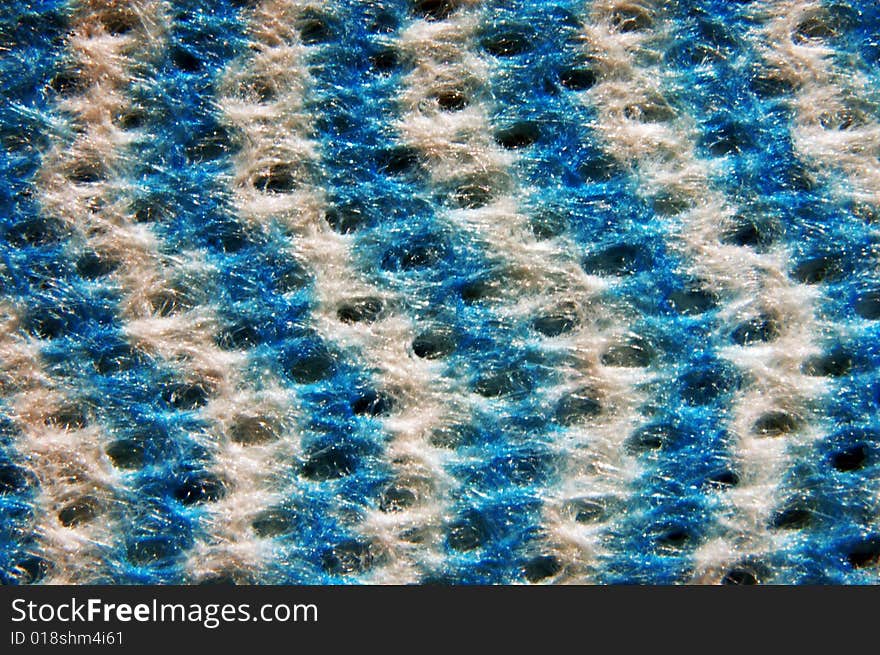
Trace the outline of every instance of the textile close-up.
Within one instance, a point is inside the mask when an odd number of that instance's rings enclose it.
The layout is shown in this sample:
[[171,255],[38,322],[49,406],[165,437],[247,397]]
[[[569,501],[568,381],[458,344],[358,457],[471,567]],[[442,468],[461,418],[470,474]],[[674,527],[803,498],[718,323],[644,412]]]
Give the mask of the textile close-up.
[[0,9],[0,578],[3,584],[877,584],[880,576],[880,3],[865,0],[3,0]]

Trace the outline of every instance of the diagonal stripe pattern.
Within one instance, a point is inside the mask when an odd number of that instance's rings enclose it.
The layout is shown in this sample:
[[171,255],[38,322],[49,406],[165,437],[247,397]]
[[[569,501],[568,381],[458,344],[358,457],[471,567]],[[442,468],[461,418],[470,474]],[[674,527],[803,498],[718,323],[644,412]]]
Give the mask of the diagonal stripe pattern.
[[877,481],[880,470],[880,276],[878,272],[880,89],[877,6],[869,1],[581,0],[9,0],[0,16],[2,176],[0,224],[0,580],[5,583],[607,584],[877,583],[880,569]]

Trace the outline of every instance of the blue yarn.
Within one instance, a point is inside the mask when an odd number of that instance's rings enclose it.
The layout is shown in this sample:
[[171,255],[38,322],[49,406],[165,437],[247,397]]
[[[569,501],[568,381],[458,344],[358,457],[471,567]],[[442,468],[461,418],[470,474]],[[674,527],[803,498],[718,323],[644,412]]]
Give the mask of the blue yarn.
[[[27,302],[42,303],[47,302],[39,283],[63,277],[66,271],[60,259],[64,244],[34,236],[40,233],[37,203],[29,189],[30,179],[39,166],[46,132],[51,130],[51,97],[46,88],[55,74],[62,51],[67,19],[66,2],[45,2],[37,4],[22,1],[10,3],[0,18],[0,27],[4,42],[14,46],[0,61],[0,78],[7,101],[0,107],[0,133],[3,143],[0,171],[5,182],[0,189],[0,229],[5,237],[0,241],[0,255],[3,265],[0,275],[0,286],[5,296]],[[0,497],[0,582],[6,584],[40,582],[50,564],[36,552],[32,531],[36,480],[20,463],[15,446],[16,427],[7,417],[9,409],[4,401],[0,421],[3,493]]]
[[[349,239],[353,267],[380,292],[388,292],[418,332],[441,326],[456,344],[438,369],[486,401],[445,435],[455,454],[446,471],[456,481],[442,529],[441,562],[419,573],[422,583],[493,584],[527,580],[529,567],[558,566],[545,551],[547,499],[565,482],[566,461],[557,448],[568,429],[545,390],[561,386],[570,355],[543,347],[531,320],[509,320],[496,305],[467,297],[478,285],[508,284],[492,247],[447,219],[457,193],[473,193],[466,178],[441,189],[398,135],[405,70],[392,47],[413,16],[412,2],[335,0],[305,40],[310,83],[303,102],[318,153],[309,182],[326,194],[328,223]],[[639,173],[617,163],[597,127],[598,111],[579,93],[594,82],[580,36],[586,9],[575,1],[505,0],[482,9],[473,46],[493,69],[485,88],[493,134],[500,145],[520,128],[530,141],[510,169],[537,240],[563,235],[573,242],[585,272],[607,274],[616,257],[626,261],[601,299],[621,309],[620,321],[649,344],[656,381],[643,386],[642,423],[623,442],[639,471],[609,503],[613,512],[595,569],[598,582],[668,584],[692,579],[696,549],[720,531],[718,481],[737,482],[736,443],[731,433],[732,399],[750,381],[723,356],[742,326],[723,324],[718,308],[728,299],[695,296],[697,311],[681,310],[681,292],[701,285],[687,273],[692,263],[673,246],[680,224],[639,188]],[[239,135],[229,132],[217,103],[219,74],[248,51],[247,12],[235,1],[174,0],[167,46],[156,61],[137,64],[139,75],[127,90],[141,131],[126,157],[131,213],[147,221],[163,256],[195,251],[208,265],[202,279],[180,279],[179,302],[210,303],[220,324],[214,345],[246,353],[245,381],[258,392],[272,379],[296,397],[302,458],[278,464],[286,477],[285,498],[258,516],[282,516],[287,525],[264,569],[218,573],[218,581],[347,584],[369,575],[369,562],[349,563],[371,551],[360,524],[396,482],[381,408],[372,415],[358,404],[383,401],[378,375],[357,351],[344,349],[314,327],[318,290],[309,272],[287,252],[296,239],[281,223],[254,228],[237,217],[228,191]],[[848,181],[840,169],[817,181],[795,149],[790,89],[765,87],[761,56],[744,35],[760,23],[748,3],[696,0],[666,4],[674,28],[656,54],[677,81],[664,90],[672,112],[687,114],[697,126],[697,156],[724,162],[711,184],[733,204],[769,222],[723,238],[760,251],[777,246],[790,252],[794,282],[823,285],[815,316],[828,329],[813,337],[833,362],[817,360],[804,366],[846,366],[827,375],[828,392],[810,407],[823,437],[794,450],[778,489],[777,528],[793,535],[755,566],[781,583],[876,583],[876,569],[862,565],[879,552],[874,487],[880,468],[880,333],[870,298],[880,292],[874,209],[837,197]],[[209,505],[185,502],[186,493],[224,493],[211,453],[199,440],[211,427],[198,411],[210,394],[183,377],[175,365],[132,348],[120,308],[125,298],[84,245],[47,219],[36,196],[39,169],[49,145],[73,143],[76,128],[56,104],[64,83],[69,7],[63,2],[13,0],[0,16],[0,87],[9,100],[1,108],[0,295],[22,309],[21,332],[40,341],[41,366],[120,449],[133,448],[143,465],[121,473],[125,537],[103,547],[102,583],[191,583],[185,564],[195,545],[208,536]],[[39,484],[16,445],[20,430],[4,388],[0,403],[0,582],[37,583],[51,571],[36,534]],[[880,11],[873,2],[826,3],[839,29],[830,39],[838,66],[854,68],[869,81],[866,103],[876,120]],[[491,55],[500,36],[511,37],[519,51]],[[303,380],[304,362],[327,369]],[[324,475],[321,465],[345,469]],[[821,256],[826,266],[807,266]]]
[[[136,104],[148,108],[142,121],[145,137],[134,144],[133,157],[140,167],[134,171],[137,189],[147,190],[147,196],[132,199],[135,209],[150,208],[156,232],[167,252],[173,253],[182,247],[204,249],[211,261],[222,257],[224,245],[234,238],[235,228],[216,179],[226,164],[223,158],[191,162],[192,143],[217,126],[209,100],[218,67],[243,50],[245,44],[237,8],[228,3],[215,3],[210,9],[192,1],[173,3],[169,47],[153,67],[153,83],[135,82],[131,91]],[[119,400],[107,408],[106,419],[125,438],[133,439],[144,448],[144,468],[130,476],[133,528],[127,537],[119,581],[146,583],[182,582],[185,551],[192,546],[199,532],[198,521],[199,507],[182,507],[175,497],[187,485],[205,478],[211,463],[208,454],[190,437],[206,427],[191,411],[204,402],[195,390],[190,402],[170,403],[171,394],[189,389],[173,370],[146,361],[118,375],[100,390],[110,398]],[[153,203],[160,199],[167,204],[168,216],[162,215]],[[216,192],[208,197],[204,193],[208,188]]]
[[[683,61],[682,99],[703,127],[705,156],[711,156],[710,147],[721,137],[736,138],[736,151],[728,153],[724,176],[714,181],[736,202],[747,207],[756,203],[783,225],[779,239],[795,252],[795,262],[822,255],[838,257],[845,276],[841,282],[830,281],[820,316],[841,326],[852,320],[853,287],[870,287],[876,279],[876,266],[870,252],[869,226],[833,200],[823,185],[803,181],[804,164],[796,157],[789,129],[794,118],[783,97],[762,98],[756,94],[748,71],[757,69],[756,57],[734,37],[754,23],[745,7],[725,2],[704,2],[695,7],[684,3],[690,16],[682,23],[681,48],[721,48],[721,55],[697,62]],[[866,582],[870,578],[861,570],[853,571],[837,553],[843,540],[857,541],[871,500],[861,472],[846,477],[828,473],[827,444],[802,452],[780,494],[798,499],[811,508],[816,521],[774,564],[785,573],[780,582]],[[869,393],[876,376],[876,330],[872,330],[855,343],[843,345],[848,352],[858,353],[853,362],[853,374],[839,378],[823,412],[839,426],[875,417],[877,398]],[[825,340],[826,353],[839,345],[833,337]]]
[[[486,260],[481,247],[466,235],[452,232],[437,219],[431,190],[418,171],[397,175],[383,167],[396,118],[393,96],[399,87],[400,73],[382,74],[369,68],[369,57],[381,51],[384,31],[406,20],[406,2],[387,3],[378,22],[373,8],[360,2],[335,5],[333,29],[345,39],[321,48],[314,58],[316,92],[310,104],[323,115],[318,131],[322,149],[322,177],[340,211],[361,212],[364,224],[354,236],[358,267],[406,299],[406,312],[420,320],[445,326],[456,336],[458,351],[448,359],[448,370],[463,371],[477,383],[486,370],[474,367],[481,360],[504,371],[519,370],[523,387],[536,387],[549,370],[530,363],[528,349],[515,345],[527,337],[522,325],[513,332],[486,329],[496,323],[490,310],[467,306],[461,299],[461,288],[473,279],[492,279],[492,264]],[[452,472],[465,484],[462,496],[456,500],[457,524],[482,531],[480,552],[460,552],[447,542],[447,564],[428,579],[462,583],[488,583],[509,580],[521,564],[516,554],[533,537],[539,501],[529,487],[547,472],[547,455],[538,447],[521,445],[536,402],[528,398],[514,407],[505,425],[498,425],[494,417],[474,417],[471,426],[459,426],[471,436],[461,454],[478,453],[486,465]]]
[[[501,125],[528,117],[542,129],[542,135],[529,155],[519,160],[520,174],[535,187],[534,212],[549,206],[568,218],[570,233],[586,254],[622,244],[635,245],[643,254],[645,264],[633,275],[627,276],[610,292],[610,296],[638,309],[640,313],[630,328],[654,343],[664,359],[656,364],[675,376],[677,371],[712,370],[712,349],[706,344],[712,312],[698,316],[677,316],[666,299],[689,282],[680,273],[682,263],[665,248],[662,225],[651,222],[652,212],[635,193],[633,179],[622,171],[605,181],[583,183],[582,170],[603,157],[601,141],[589,126],[595,122],[595,113],[573,97],[557,80],[577,59],[575,3],[548,13],[543,3],[511,3],[507,11],[496,14],[497,26],[530,26],[534,31],[535,44],[526,54],[501,59],[504,73],[495,94],[502,112],[495,120]],[[612,552],[602,576],[609,582],[669,582],[681,578],[688,557],[655,556],[655,541],[662,532],[686,526],[696,540],[710,513],[699,493],[707,477],[725,465],[720,451],[724,436],[721,419],[711,407],[687,409],[680,396],[688,390],[686,383],[678,390],[655,390],[648,413],[654,416],[647,427],[666,426],[678,436],[671,455],[654,453],[644,455],[645,472],[633,483],[626,519],[616,528],[608,543]]]

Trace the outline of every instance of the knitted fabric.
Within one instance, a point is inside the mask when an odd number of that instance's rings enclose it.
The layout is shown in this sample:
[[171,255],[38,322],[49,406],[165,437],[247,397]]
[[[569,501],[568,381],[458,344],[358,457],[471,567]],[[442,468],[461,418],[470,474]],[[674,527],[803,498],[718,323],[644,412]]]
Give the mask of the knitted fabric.
[[877,229],[880,206],[880,6],[873,0],[253,0],[5,0],[0,15],[0,166],[0,579],[6,583],[876,583],[880,553],[877,482],[880,475],[880,284]]

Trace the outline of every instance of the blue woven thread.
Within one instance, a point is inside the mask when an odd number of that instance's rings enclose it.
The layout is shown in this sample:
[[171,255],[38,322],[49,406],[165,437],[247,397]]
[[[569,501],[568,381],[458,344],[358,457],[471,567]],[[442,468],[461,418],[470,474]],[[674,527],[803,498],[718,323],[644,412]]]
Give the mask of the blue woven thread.
[[[4,295],[14,302],[25,305],[50,307],[70,275],[70,265],[65,259],[65,245],[44,232],[40,224],[38,200],[30,189],[31,181],[40,164],[47,133],[52,131],[51,94],[48,87],[58,69],[67,21],[66,2],[45,2],[37,5],[27,2],[14,2],[2,14],[2,38],[9,49],[0,62],[4,94],[7,99],[0,109],[0,134],[3,140],[2,173],[5,183],[0,191],[0,219],[2,227],[0,283]],[[22,465],[15,445],[19,428],[7,415],[9,407],[4,402],[0,446],[4,492],[0,499],[0,580],[5,584],[39,582],[51,566],[38,552],[33,532],[37,480]],[[49,296],[45,288],[54,289]]]
[[[371,5],[340,1],[326,17],[329,37],[311,45],[309,59],[315,85],[308,102],[321,152],[316,176],[334,208],[359,211],[365,222],[352,235],[357,267],[380,288],[394,291],[417,326],[441,325],[454,332],[458,345],[445,370],[478,386],[489,374],[513,374],[519,389],[492,402],[494,410],[461,427],[458,455],[474,464],[457,466],[456,519],[446,530],[469,525],[481,534],[479,547],[463,551],[447,541],[446,562],[424,580],[465,583],[520,581],[524,564],[540,549],[542,494],[559,482],[550,448],[561,432],[541,388],[555,384],[561,359],[544,351],[527,322],[501,325],[492,304],[464,303],[461,291],[472,280],[498,280],[498,268],[490,248],[444,220],[450,190],[434,188],[418,168],[400,177],[381,168],[399,140],[394,128],[402,70],[396,67],[387,77],[370,67],[369,58],[394,44],[394,32],[408,25],[408,2]],[[545,210],[566,217],[565,234],[577,242],[585,258],[619,243],[637,247],[637,270],[614,284],[607,297],[635,310],[630,328],[652,343],[660,382],[641,409],[648,426],[665,426],[666,446],[638,456],[641,468],[610,535],[600,579],[607,582],[671,582],[687,579],[692,549],[713,531],[715,501],[705,482],[730,467],[730,444],[725,432],[730,396],[739,383],[736,372],[718,357],[732,327],[718,324],[712,309],[697,316],[678,316],[670,299],[693,281],[682,273],[688,263],[666,249],[675,222],[659,218],[637,192],[635,179],[620,171],[596,180],[608,153],[590,126],[596,115],[560,83],[560,73],[579,62],[575,3],[501,2],[484,14],[477,41],[513,24],[530,27],[535,35],[524,54],[501,58],[490,86],[499,110],[494,127],[525,119],[537,123],[541,136],[513,168],[516,178],[533,191],[523,204],[537,219]],[[259,389],[260,371],[269,370],[295,391],[303,409],[305,454],[333,445],[352,458],[353,472],[334,481],[296,480],[295,493],[284,505],[294,518],[275,559],[255,579],[270,582],[356,582],[327,563],[335,547],[358,539],[358,516],[376,505],[391,476],[379,421],[354,415],[352,407],[376,382],[361,361],[317,337],[310,320],[314,290],[303,276],[295,263],[278,251],[289,238],[279,226],[249,231],[233,216],[224,187],[232,157],[225,151],[197,162],[199,143],[222,130],[213,100],[216,75],[245,51],[243,16],[235,6],[176,3],[171,41],[160,62],[130,92],[149,112],[133,157],[144,165],[135,178],[146,202],[164,199],[172,211],[153,226],[165,253],[197,249],[216,270],[205,289],[221,320],[220,343],[249,350],[250,384]],[[701,128],[700,156],[717,156],[719,138],[743,150],[726,153],[726,175],[712,182],[733,201],[781,221],[780,242],[793,250],[793,267],[818,255],[833,255],[841,270],[824,282],[818,317],[834,328],[820,339],[825,354],[842,347],[850,356],[850,369],[830,381],[830,393],[818,408],[828,435],[796,456],[779,492],[807,504],[813,520],[765,563],[783,582],[871,582],[877,575],[857,559],[875,543],[872,483],[877,476],[878,339],[876,321],[865,317],[865,300],[879,288],[870,208],[836,199],[829,183],[810,183],[791,143],[793,116],[788,97],[758,98],[753,74],[762,64],[741,34],[752,23],[748,7],[720,2],[680,3],[665,60],[687,84],[671,99],[676,110],[693,116]],[[82,274],[83,247],[76,240],[29,244],[28,228],[44,220],[31,187],[55,115],[47,85],[60,69],[65,7],[52,3],[18,3],[5,13],[16,48],[3,61],[8,102],[0,112],[4,154],[2,293],[25,308],[23,329],[44,337],[43,365],[115,439],[137,439],[145,448],[145,469],[126,475],[125,501],[135,531],[107,554],[108,582],[184,582],[183,557],[200,534],[201,507],[182,507],[174,497],[180,485],[211,470],[211,461],[191,437],[206,428],[197,411],[171,409],[161,395],[183,381],[179,370],[130,350],[119,313],[120,290]],[[0,495],[0,567],[7,582],[37,581],[48,569],[33,540],[33,481]],[[839,66],[850,53],[868,78],[876,82],[878,9],[868,2],[854,2],[833,42]],[[315,384],[301,385],[290,377],[292,365],[308,353],[328,353],[335,361],[332,374]],[[16,426],[3,422],[0,467],[9,480],[25,470],[15,447]],[[867,458],[858,470],[838,470],[835,457],[864,445]],[[677,530],[687,543],[671,552],[662,544]],[[715,385],[722,392],[700,397],[699,390]]]

